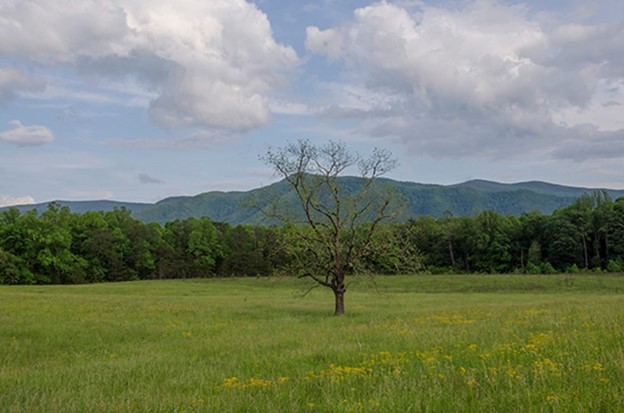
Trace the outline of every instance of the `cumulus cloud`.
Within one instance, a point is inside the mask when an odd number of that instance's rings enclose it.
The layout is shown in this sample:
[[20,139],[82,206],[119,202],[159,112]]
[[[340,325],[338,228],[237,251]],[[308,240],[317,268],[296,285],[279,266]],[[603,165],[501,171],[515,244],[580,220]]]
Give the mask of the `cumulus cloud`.
[[17,70],[10,68],[0,68],[0,107],[4,106],[21,92],[42,92],[45,88],[45,84],[42,80],[33,78],[24,74]]
[[339,31],[335,29],[329,29],[321,31],[318,27],[312,26],[306,29],[306,39],[305,44],[306,48],[313,51],[322,53],[333,59],[339,59],[344,53],[342,42],[343,37]]
[[13,120],[8,123],[13,127],[10,129],[0,132],[0,141],[17,145],[18,146],[34,146],[43,145],[52,142],[54,139],[54,135],[52,131],[45,126],[37,125],[24,125],[18,120]]
[[36,203],[32,196],[13,197],[5,195],[0,195],[0,207],[14,206],[19,205],[28,205]]
[[[491,0],[477,0],[452,8],[422,6],[411,9],[383,1],[355,10],[353,20],[344,25],[323,30],[316,27],[307,27],[306,47],[312,53],[342,62],[352,81],[335,105],[326,108],[326,115],[336,117],[369,117],[377,122],[368,122],[360,132],[381,137],[398,137],[415,151],[441,156],[459,156],[479,154],[495,157],[514,154],[534,148],[546,148],[553,156],[586,159],[591,156],[607,156],[601,151],[581,151],[592,143],[602,147],[615,141],[614,136],[621,136],[623,131],[614,122],[602,123],[608,117],[599,115],[609,108],[616,111],[624,90],[624,25],[555,24],[547,28],[536,19],[525,5],[510,5]],[[349,90],[355,87],[366,89],[355,102]],[[570,150],[557,150],[563,143],[579,150],[573,155]],[[584,114],[582,122],[572,115],[571,109]],[[607,100],[605,90],[612,91]],[[591,120],[589,128],[582,126]]]
[[181,0],[174,3],[167,0],[113,0],[102,2],[77,2],[70,0],[24,0],[17,2],[0,2],[0,53],[41,65],[53,64],[73,67],[81,73],[119,79],[134,78],[144,83],[145,87],[157,92],[157,97],[150,101],[149,114],[155,122],[165,127],[204,126],[237,130],[249,129],[266,123],[269,118],[267,93],[287,83],[298,62],[298,57],[292,48],[279,44],[274,40],[268,17],[254,5],[243,0]]

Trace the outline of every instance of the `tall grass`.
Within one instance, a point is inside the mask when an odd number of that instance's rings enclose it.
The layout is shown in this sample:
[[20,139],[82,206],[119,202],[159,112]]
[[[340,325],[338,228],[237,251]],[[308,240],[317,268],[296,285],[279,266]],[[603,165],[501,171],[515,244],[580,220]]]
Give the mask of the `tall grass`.
[[7,412],[283,412],[287,411],[352,412],[460,411],[563,412],[624,411],[624,276],[441,276],[379,277],[374,283],[358,278],[347,293],[347,317],[334,318],[331,292],[318,289],[304,296],[305,286],[293,279],[236,279],[142,282],[76,286],[0,287],[0,411]]

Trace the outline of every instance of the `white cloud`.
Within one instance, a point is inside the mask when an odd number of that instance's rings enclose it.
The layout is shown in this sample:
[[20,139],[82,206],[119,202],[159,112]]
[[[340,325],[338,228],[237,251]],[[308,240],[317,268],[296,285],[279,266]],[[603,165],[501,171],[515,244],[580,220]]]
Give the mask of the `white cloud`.
[[24,93],[24,96],[34,100],[45,101],[67,101],[82,105],[113,106],[147,108],[150,102],[149,97],[155,98],[157,95],[153,94],[139,93],[133,90],[124,92],[119,91],[106,87],[90,88],[86,88],[73,84],[64,84],[55,82],[48,82],[48,86],[43,93]]
[[42,92],[45,88],[45,82],[39,79],[35,79],[20,72],[20,71],[10,68],[4,68],[0,67],[0,107],[4,106],[21,92]]
[[334,29],[329,29],[322,31],[317,27],[313,26],[306,29],[306,36],[305,47],[310,50],[319,53],[323,53],[332,59],[336,59],[342,56],[344,52],[342,48],[342,37],[338,31]]
[[[324,31],[312,26],[307,29],[306,46],[310,52],[343,62],[349,83],[344,85],[342,95],[328,112],[336,116],[376,119],[375,125],[365,124],[360,132],[380,137],[398,137],[415,151],[440,156],[482,155],[496,157],[534,150],[560,157],[586,159],[590,156],[624,156],[624,149],[607,154],[603,149],[622,134],[621,121],[612,117],[621,107],[621,93],[612,90],[624,90],[624,25],[587,25],[564,23],[545,28],[526,6],[505,4],[492,0],[476,0],[451,8],[423,6],[413,10],[383,1],[355,10],[353,21]],[[574,154],[558,146],[564,144],[581,151]],[[581,152],[591,144],[597,145],[601,150]],[[355,99],[352,90],[363,88],[369,93],[359,93]],[[581,127],[589,121],[592,127]]]
[[297,115],[305,115],[313,113],[314,109],[307,104],[302,102],[293,101],[281,99],[270,99],[272,100],[268,103],[272,113],[280,114]]
[[19,205],[26,205],[33,204],[36,202],[32,196],[13,197],[4,195],[0,195],[0,207],[14,206]]
[[24,125],[18,120],[13,120],[8,123],[13,127],[0,133],[0,141],[6,142],[20,146],[36,146],[46,144],[52,142],[54,139],[54,135],[51,130],[44,126],[38,125]]
[[267,16],[254,5],[243,0],[181,0],[174,3],[167,0],[113,0],[93,2],[77,2],[69,0],[24,0],[17,2],[0,2],[0,54],[43,65],[63,65],[71,67],[88,76],[96,75],[108,79],[136,78],[158,95],[150,101],[149,113],[154,122],[166,127],[201,126],[240,130],[254,128],[269,121],[267,93],[286,84],[298,63],[297,55],[292,48],[279,44],[274,40]]
[[613,82],[603,79],[596,81],[596,85],[590,101],[581,106],[569,106],[553,112],[553,119],[556,123],[560,123],[572,126],[576,126],[589,124],[594,125],[601,131],[612,131],[621,129],[624,130],[624,78],[618,82]]

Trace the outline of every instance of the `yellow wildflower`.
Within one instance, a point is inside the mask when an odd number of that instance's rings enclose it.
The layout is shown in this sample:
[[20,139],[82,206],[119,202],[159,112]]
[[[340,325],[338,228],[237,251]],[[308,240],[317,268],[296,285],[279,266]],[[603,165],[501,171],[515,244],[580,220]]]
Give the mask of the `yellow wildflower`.
[[604,371],[605,369],[601,363],[596,363],[592,366],[592,370],[597,371]]
[[236,377],[225,378],[223,386],[227,388],[236,387],[238,383],[238,378]]

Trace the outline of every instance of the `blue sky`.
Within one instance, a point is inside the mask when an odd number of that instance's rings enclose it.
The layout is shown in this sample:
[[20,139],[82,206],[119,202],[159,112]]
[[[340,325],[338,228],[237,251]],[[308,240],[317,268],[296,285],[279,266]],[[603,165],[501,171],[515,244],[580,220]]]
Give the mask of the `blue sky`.
[[0,205],[54,200],[109,199],[153,202],[168,196],[190,195],[213,190],[247,190],[279,179],[257,158],[269,148],[304,138],[322,144],[330,139],[344,141],[350,149],[365,155],[375,147],[389,149],[401,164],[388,177],[426,183],[453,184],[476,178],[510,182],[540,180],[575,186],[624,188],[624,4],[621,0],[573,1],[454,0],[450,1],[401,0],[376,2],[357,1],[215,0],[0,0]]

